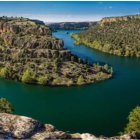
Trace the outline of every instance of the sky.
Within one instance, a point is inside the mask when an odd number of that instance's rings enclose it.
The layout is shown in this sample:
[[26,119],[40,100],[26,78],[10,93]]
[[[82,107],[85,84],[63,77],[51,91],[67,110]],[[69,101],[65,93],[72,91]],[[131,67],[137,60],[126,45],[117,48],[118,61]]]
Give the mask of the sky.
[[11,2],[13,1],[7,2],[9,1],[5,2],[0,1],[0,16],[10,16],[27,17],[27,18],[43,20],[45,22],[68,22],[73,21],[77,22],[82,21],[97,21],[104,17],[115,16],[129,15],[138,14],[140,13],[140,2],[126,2],[128,1],[122,2],[123,1],[116,2],[112,1],[108,2],[104,1],[103,2],[99,1],[95,2],[96,1],[76,1],[60,1],[62,2],[56,1],[39,1],[32,2],[26,1],[22,1],[16,2],[18,1]]

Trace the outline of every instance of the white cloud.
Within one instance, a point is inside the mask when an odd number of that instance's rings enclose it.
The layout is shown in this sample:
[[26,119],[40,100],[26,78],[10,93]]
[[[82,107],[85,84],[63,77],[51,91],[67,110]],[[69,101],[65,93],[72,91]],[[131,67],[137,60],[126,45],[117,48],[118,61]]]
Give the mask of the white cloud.
[[18,14],[14,13],[0,13],[0,16],[13,16],[22,17],[20,16],[33,19],[37,19],[41,20],[45,22],[64,22],[62,21],[66,22],[69,21],[67,22],[72,21],[73,23],[73,21],[77,22],[82,21],[97,21],[101,19],[101,18],[105,16],[101,15],[71,15],[67,14],[69,15],[63,14],[58,14],[60,15],[54,14],[22,14],[16,13]]
[[110,6],[109,5],[109,9],[112,9],[114,7]]
[[75,22],[90,21],[98,21],[102,19],[104,17],[113,16],[115,15],[99,15],[95,14],[83,15],[74,15],[66,14],[68,15],[64,14],[57,14],[59,15],[55,14],[26,14],[20,13],[22,14],[18,13],[0,13],[0,16],[13,16],[22,17],[20,16],[28,18],[41,20],[45,22]]

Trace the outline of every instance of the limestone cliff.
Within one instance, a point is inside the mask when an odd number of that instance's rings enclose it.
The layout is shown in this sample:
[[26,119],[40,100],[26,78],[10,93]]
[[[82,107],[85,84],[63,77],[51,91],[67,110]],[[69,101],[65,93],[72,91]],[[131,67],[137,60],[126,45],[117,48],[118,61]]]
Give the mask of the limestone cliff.
[[44,124],[38,121],[28,117],[15,115],[4,113],[0,113],[0,139],[10,139],[8,140],[17,139],[30,139],[37,140],[56,139],[73,139],[92,140],[125,140],[136,139],[140,138],[140,136],[137,134],[128,134],[121,136],[117,136],[109,138],[105,137],[96,137],[95,135],[87,133],[79,134],[81,133],[75,133],[73,134],[61,131],[56,129],[53,125],[49,124]]
[[121,22],[125,21],[132,20],[140,19],[140,15],[130,15],[128,16],[123,16],[111,17],[107,17],[103,18],[100,22],[99,20],[99,23],[102,27],[104,24],[110,24],[116,22]]

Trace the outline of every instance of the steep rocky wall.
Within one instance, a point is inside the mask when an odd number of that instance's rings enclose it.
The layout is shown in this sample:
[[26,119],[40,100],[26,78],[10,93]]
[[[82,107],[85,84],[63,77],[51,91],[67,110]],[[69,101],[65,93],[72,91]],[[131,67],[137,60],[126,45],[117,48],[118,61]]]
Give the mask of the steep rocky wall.
[[[15,23],[13,23],[6,21],[7,22],[3,21],[0,21],[0,33],[5,33],[5,32],[18,34],[18,33],[22,32],[30,34],[32,33],[36,33],[36,30],[38,34],[44,35],[46,34],[51,35],[51,33],[50,29],[46,26],[40,26],[42,25],[38,26],[40,25],[37,26],[36,24],[36,27],[34,23],[34,22],[29,21],[32,22],[30,24],[26,21],[27,23],[25,25],[21,24],[18,24],[22,21],[18,22],[20,21],[15,21]],[[34,26],[30,26],[31,24],[32,23]]]
[[[71,59],[70,58],[70,52],[64,49],[63,48],[64,43],[63,42],[61,39],[58,39],[54,37],[52,37],[52,33],[49,27],[45,26],[41,24],[36,24],[36,21],[22,18],[10,18],[2,17],[4,18],[0,18],[0,45],[1,45],[0,49],[1,55],[3,52],[5,56],[7,51],[8,53],[8,55],[16,53],[18,55],[22,54],[23,58],[24,58],[25,55],[26,57],[28,52],[28,57],[33,58],[36,56],[38,57],[43,56],[46,58],[50,58],[54,55],[63,57]],[[2,56],[4,59],[3,55]],[[5,47],[5,51],[4,49]]]
[[100,22],[99,20],[99,24],[102,26],[105,24],[109,24],[107,23],[111,24],[109,23],[119,22],[131,20],[135,20],[133,19],[137,20],[135,19],[140,19],[140,15],[129,15],[131,16],[126,16],[112,17],[107,17],[103,18]]

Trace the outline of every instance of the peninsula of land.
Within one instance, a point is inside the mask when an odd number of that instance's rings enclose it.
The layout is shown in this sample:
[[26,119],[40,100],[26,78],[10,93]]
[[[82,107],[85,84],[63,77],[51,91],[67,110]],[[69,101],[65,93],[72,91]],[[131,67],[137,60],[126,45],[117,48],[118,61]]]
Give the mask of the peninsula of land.
[[17,18],[1,17],[0,20],[0,77],[3,78],[20,81],[24,83],[33,84],[50,85],[57,86],[68,85],[66,86],[75,85],[81,85],[85,84],[92,83],[110,78],[112,75],[112,68],[107,65],[102,66],[98,64],[90,64],[87,62],[85,62],[76,56],[72,55],[70,51],[63,48],[64,43],[63,40],[56,38],[52,36],[52,32],[49,27],[40,22],[36,20],[32,20],[25,18]]

